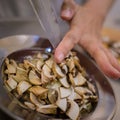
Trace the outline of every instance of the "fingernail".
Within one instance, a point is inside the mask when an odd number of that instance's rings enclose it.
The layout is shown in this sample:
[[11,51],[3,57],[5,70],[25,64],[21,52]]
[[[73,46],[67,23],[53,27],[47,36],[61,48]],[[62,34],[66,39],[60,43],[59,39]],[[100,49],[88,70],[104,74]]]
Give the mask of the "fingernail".
[[63,53],[59,53],[57,57],[58,61],[58,62],[62,62],[62,61],[64,58],[64,54]]
[[72,15],[72,11],[69,9],[65,10],[62,11],[62,16],[69,17]]

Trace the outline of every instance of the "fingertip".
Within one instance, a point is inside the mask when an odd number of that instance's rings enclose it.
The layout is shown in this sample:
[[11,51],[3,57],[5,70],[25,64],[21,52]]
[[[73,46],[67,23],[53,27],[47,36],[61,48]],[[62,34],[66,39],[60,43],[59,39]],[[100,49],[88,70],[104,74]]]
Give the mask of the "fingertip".
[[61,18],[67,20],[71,20],[73,16],[73,10],[69,9],[64,9],[66,10],[62,10],[61,13]]
[[64,58],[64,54],[60,51],[57,51],[56,49],[54,56],[54,58],[57,63],[61,63],[62,62]]

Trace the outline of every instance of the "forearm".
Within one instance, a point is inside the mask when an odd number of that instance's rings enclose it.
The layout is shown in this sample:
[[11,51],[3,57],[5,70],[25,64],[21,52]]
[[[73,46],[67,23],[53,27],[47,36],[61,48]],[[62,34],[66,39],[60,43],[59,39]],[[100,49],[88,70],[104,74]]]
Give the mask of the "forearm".
[[112,4],[115,0],[88,0],[85,5],[86,7],[92,11],[93,11],[93,13],[97,14],[104,18],[107,14]]

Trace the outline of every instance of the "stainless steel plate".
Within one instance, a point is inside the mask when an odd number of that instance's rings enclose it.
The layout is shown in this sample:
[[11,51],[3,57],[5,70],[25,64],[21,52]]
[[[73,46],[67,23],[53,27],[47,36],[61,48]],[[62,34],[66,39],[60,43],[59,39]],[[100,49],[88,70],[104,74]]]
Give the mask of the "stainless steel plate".
[[[98,89],[99,99],[98,103],[94,111],[90,114],[84,118],[81,119],[84,120],[111,120],[114,115],[116,107],[116,100],[114,94],[114,92],[108,80],[107,79],[101,72],[93,62],[79,50],[77,48],[76,52],[77,51],[80,61],[80,63],[86,70],[89,74],[95,81],[96,85]],[[1,109],[8,114],[13,118],[19,120],[44,120],[48,119],[50,120],[57,119],[50,116],[46,116],[35,112],[29,111],[24,109],[19,106],[18,105],[15,101],[15,100],[9,98],[8,94],[4,88],[3,85],[3,81],[1,77],[0,84],[0,109]],[[14,52],[7,57],[13,58],[17,60],[21,60],[25,58],[24,57],[29,55],[33,55],[37,52],[39,51],[43,51],[46,49],[36,48],[34,49],[33,48],[27,49],[26,49]],[[39,44],[41,48],[44,43],[47,43],[46,39],[42,45],[40,40]],[[50,44],[49,46],[51,47]]]

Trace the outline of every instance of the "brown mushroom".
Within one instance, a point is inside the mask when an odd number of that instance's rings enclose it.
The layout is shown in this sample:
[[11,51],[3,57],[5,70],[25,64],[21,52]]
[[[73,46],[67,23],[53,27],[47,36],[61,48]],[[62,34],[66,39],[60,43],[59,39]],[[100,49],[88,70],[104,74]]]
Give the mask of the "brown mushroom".
[[60,66],[55,63],[53,63],[53,71],[55,75],[59,78],[66,76],[65,75],[62,71],[60,67],[58,67]]
[[63,98],[65,98],[71,95],[72,91],[72,90],[73,89],[69,88],[60,87],[59,90],[60,90],[59,94],[60,92],[60,97]]
[[31,70],[30,71],[28,77],[31,84],[36,85],[41,85],[42,83],[40,77],[39,78],[35,71]]
[[29,82],[25,81],[21,81],[18,85],[17,87],[17,91],[19,95],[21,95],[32,86]]
[[30,102],[26,102],[28,101],[24,102],[25,105],[32,110],[35,110],[35,105]]
[[78,119],[80,116],[80,109],[78,105],[75,101],[71,100],[68,100],[69,104],[70,102],[70,107],[67,111],[66,113],[68,117],[69,116],[70,119],[74,120],[78,120]]
[[30,88],[29,91],[33,93],[37,96],[41,95],[47,92],[49,90],[40,86],[34,86]]
[[17,83],[13,78],[9,78],[6,82],[11,89],[15,89],[17,87]]
[[65,98],[61,99],[59,98],[56,103],[56,104],[61,110],[65,112],[67,109],[67,99]]
[[56,114],[57,112],[57,106],[53,104],[48,104],[50,105],[46,105],[38,106],[38,108],[36,110],[41,113],[46,114]]
[[70,86],[70,85],[68,81],[66,76],[62,78],[59,78],[60,83],[66,88],[69,88]]

